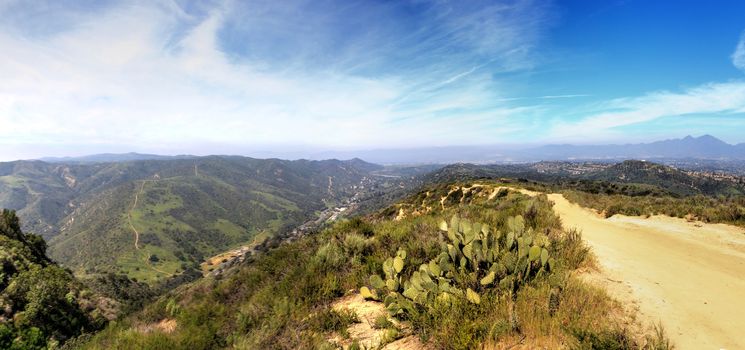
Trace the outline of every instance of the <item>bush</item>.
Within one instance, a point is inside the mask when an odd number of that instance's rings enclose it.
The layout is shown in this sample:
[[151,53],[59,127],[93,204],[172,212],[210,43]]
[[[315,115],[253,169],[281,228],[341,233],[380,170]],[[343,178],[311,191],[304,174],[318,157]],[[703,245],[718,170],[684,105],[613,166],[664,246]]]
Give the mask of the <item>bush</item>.
[[352,255],[363,255],[369,253],[370,243],[364,236],[355,232],[351,232],[346,235],[344,239],[344,246],[348,252]]
[[342,266],[346,260],[344,253],[340,246],[335,242],[330,242],[319,248],[314,257],[313,261],[321,271],[332,271]]
[[582,239],[581,232],[574,228],[573,228],[565,233],[563,237],[554,241],[557,246],[557,251],[559,255],[559,259],[565,263],[567,268],[571,270],[581,267],[584,262],[586,262],[590,254],[590,248],[586,245]]

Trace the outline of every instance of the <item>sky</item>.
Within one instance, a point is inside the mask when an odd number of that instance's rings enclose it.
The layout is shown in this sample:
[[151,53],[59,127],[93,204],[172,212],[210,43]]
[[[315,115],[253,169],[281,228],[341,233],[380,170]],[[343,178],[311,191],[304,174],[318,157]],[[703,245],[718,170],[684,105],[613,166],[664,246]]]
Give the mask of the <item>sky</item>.
[[745,141],[745,1],[564,0],[455,1],[435,0],[387,1],[253,1],[197,1],[163,0],[134,1],[0,0],[0,160],[130,151],[165,154],[249,154],[263,150],[354,150],[465,145],[534,145],[554,143],[593,144],[639,142],[710,134],[732,144]]

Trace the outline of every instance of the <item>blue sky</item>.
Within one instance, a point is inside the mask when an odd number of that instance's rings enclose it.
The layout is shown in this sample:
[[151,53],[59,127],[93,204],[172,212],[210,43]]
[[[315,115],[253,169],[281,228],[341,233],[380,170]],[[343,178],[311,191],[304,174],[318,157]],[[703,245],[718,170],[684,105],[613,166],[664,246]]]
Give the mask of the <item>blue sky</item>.
[[48,156],[132,151],[177,154],[250,154],[256,150],[339,150],[481,144],[610,143],[639,142],[709,133],[731,143],[745,142],[745,2],[739,1],[410,1],[42,1],[0,0],[0,160]]

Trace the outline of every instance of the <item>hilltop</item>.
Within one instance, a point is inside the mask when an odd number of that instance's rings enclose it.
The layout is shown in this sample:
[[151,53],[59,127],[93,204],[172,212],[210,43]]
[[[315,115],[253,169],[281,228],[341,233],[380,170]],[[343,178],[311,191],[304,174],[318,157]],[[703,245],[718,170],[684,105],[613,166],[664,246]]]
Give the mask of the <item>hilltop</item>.
[[[745,182],[739,176],[680,169],[646,161],[602,162],[549,162],[487,165],[455,164],[447,166],[391,167],[386,168],[360,160],[292,161],[219,156],[182,159],[136,160],[111,163],[50,163],[39,161],[21,161],[0,163],[0,206],[17,210],[24,223],[24,230],[41,234],[49,243],[51,256],[81,274],[117,273],[151,283],[185,274],[194,278],[201,263],[211,256],[274,236],[286,237],[299,227],[306,231],[341,213],[333,214],[337,210],[346,210],[351,200],[357,210],[368,211],[387,205],[422,183],[432,184],[471,180],[508,178],[545,183],[557,188],[574,189],[587,193],[684,197],[697,195],[728,196],[745,193]],[[695,208],[696,215],[717,218],[734,217],[726,222],[739,222],[739,216],[707,214]],[[611,204],[596,200],[588,201],[584,194],[583,204],[605,208]]]
[[699,194],[714,195],[740,195],[745,194],[745,180],[736,177],[724,178],[716,178],[705,174],[689,172],[656,163],[643,161],[627,160],[598,171],[588,173],[581,177],[588,179],[631,184],[639,184],[650,185],[662,188],[671,193],[683,196]]
[[563,187],[573,187],[591,192],[603,191],[607,194],[622,193],[635,193],[641,195],[655,193],[659,195],[687,196],[696,195],[745,195],[745,179],[740,176],[679,169],[674,167],[647,161],[633,160],[618,162],[544,162],[506,165],[500,164],[485,165],[465,164],[456,164],[447,166],[426,176],[427,181],[431,183],[480,179],[488,179],[511,178],[542,182]]
[[[662,215],[745,226],[742,178],[733,175],[680,169],[647,161],[599,162],[548,162],[502,165],[455,164],[447,166],[383,167],[360,160],[294,161],[215,156],[186,159],[144,160],[92,164],[27,161],[0,163],[0,199],[20,207],[19,213],[38,220],[23,226],[38,229],[49,241],[51,257],[71,267],[87,288],[117,305],[109,314],[132,313],[120,322],[110,323],[103,332],[75,340],[85,348],[307,348],[404,342],[424,347],[469,349],[480,344],[504,347],[524,341],[550,348],[565,347],[668,348],[661,329],[655,336],[634,324],[634,316],[613,302],[606,294],[576,277],[576,271],[595,266],[578,232],[562,227],[549,198],[531,190],[551,193],[595,210],[590,215]],[[592,300],[592,308],[579,307],[585,300]],[[390,267],[397,258],[403,262],[400,268]]]

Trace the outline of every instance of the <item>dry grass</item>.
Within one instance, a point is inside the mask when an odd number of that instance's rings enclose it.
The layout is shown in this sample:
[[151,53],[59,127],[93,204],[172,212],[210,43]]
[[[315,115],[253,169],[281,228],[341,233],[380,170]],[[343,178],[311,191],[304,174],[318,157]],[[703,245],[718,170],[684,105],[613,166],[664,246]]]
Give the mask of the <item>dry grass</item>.
[[169,319],[167,318],[155,323],[146,324],[135,327],[135,330],[141,333],[148,333],[157,331],[162,333],[169,334],[175,331],[177,327],[178,323],[175,319]]

